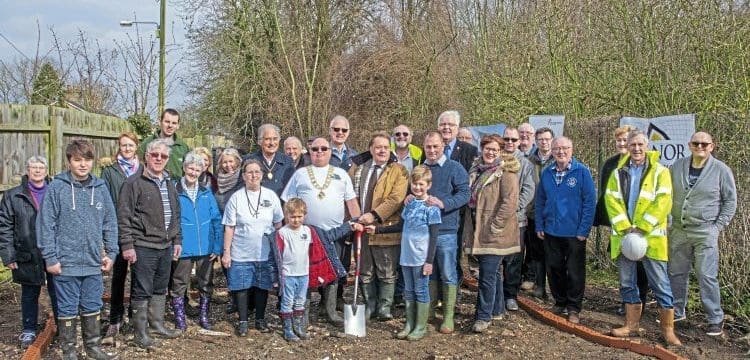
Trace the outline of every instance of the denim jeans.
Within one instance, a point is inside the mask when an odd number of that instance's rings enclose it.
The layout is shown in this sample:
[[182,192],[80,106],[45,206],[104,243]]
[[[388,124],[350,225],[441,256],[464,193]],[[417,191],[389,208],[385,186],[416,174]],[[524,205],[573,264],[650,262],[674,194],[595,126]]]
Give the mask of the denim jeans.
[[308,274],[300,276],[283,276],[283,283],[280,313],[291,313],[293,310],[296,311],[304,310],[306,301],[309,278]]
[[[649,284],[659,307],[669,309],[673,308],[673,297],[667,272],[668,263],[665,261],[660,261],[647,258],[643,258],[641,261],[646,272]],[[617,260],[619,269],[620,283],[620,291],[623,302],[627,304],[636,304],[641,303],[640,295],[637,284],[637,276],[636,272],[637,262],[629,260],[622,253]]]
[[440,234],[437,240],[433,271],[431,276],[431,280],[436,281],[440,281],[447,284],[454,285],[458,285],[457,256],[457,234]]
[[171,277],[172,247],[164,249],[153,249],[139,246],[135,246],[135,250],[137,257],[137,261],[131,265],[131,276],[132,286],[131,301],[138,301],[149,300],[152,295],[165,295]]
[[101,273],[96,275],[80,276],[67,276],[61,275],[55,276],[54,283],[58,304],[58,316],[62,318],[74,317],[79,315],[79,309],[81,314],[86,314],[99,312],[103,305],[102,299],[103,291],[103,281]]
[[[478,281],[479,289],[477,299],[476,312],[475,316],[476,320],[490,321],[494,312],[496,302],[501,302],[503,311],[498,312],[496,315],[504,313],[504,303],[502,287],[502,280],[499,281],[499,290],[498,287],[498,272],[503,256],[497,255],[478,255],[477,257],[479,264],[479,277]],[[497,299],[498,296],[502,299]]]
[[[22,284],[21,289],[21,306],[23,330],[36,332],[39,306],[39,298],[41,291],[41,286],[37,285],[30,285]],[[57,299],[54,282],[54,276],[46,272],[47,285],[47,289],[55,319],[58,317],[58,310]]]
[[430,275],[423,275],[423,266],[402,266],[401,268],[403,273],[404,281],[404,289],[403,296],[405,301],[415,301],[421,303],[429,303],[431,299],[429,295],[429,285]]

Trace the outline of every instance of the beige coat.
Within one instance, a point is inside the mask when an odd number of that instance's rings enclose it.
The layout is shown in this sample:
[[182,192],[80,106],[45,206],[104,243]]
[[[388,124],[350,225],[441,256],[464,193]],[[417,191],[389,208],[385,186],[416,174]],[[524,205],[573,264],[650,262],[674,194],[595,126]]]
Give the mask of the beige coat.
[[[372,211],[383,221],[377,225],[386,226],[396,224],[400,221],[401,210],[403,202],[406,196],[408,184],[408,173],[405,167],[395,162],[389,162],[385,167],[377,182],[373,191],[372,206]],[[358,196],[362,193],[361,187],[364,186],[367,174],[371,165],[371,161],[368,161],[359,166],[355,165],[350,168],[349,173],[356,192]],[[400,245],[401,233],[392,233],[390,234],[377,234],[369,235],[368,241],[370,246],[387,246]],[[361,203],[365,199],[359,199]]]

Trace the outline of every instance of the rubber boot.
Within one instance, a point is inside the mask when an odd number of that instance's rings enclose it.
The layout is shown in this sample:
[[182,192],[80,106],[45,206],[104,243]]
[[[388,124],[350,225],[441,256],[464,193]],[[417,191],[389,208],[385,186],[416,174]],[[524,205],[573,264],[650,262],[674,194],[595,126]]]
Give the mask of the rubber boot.
[[292,316],[292,324],[294,333],[302,340],[309,340],[310,337],[306,330],[306,327],[303,320],[305,311],[303,310],[294,310]]
[[62,360],[77,360],[76,341],[76,331],[77,319],[74,315],[73,317],[62,317],[58,318],[58,337],[62,351]]
[[329,322],[337,326],[343,326],[344,322],[343,318],[337,313],[336,306],[337,298],[336,294],[337,292],[338,284],[334,282],[333,284],[326,286],[325,308],[326,312],[326,316]]
[[100,347],[102,338],[100,324],[100,312],[96,312],[91,314],[81,315],[82,334],[86,355],[90,358],[96,360],[107,360],[114,359],[116,356],[105,353]]
[[200,297],[199,306],[200,308],[199,323],[202,328],[207,330],[211,330],[212,326],[210,323],[208,315],[210,307],[211,297],[208,295],[201,294]]
[[134,340],[137,345],[142,348],[147,349],[155,345],[155,340],[149,336],[148,329],[148,300],[141,300],[139,301],[131,301],[132,315],[132,320],[135,332],[134,336]]
[[180,296],[172,298],[172,306],[174,311],[175,323],[175,328],[184,331],[188,328],[187,327],[185,309],[185,304],[184,297]]
[[[370,321],[371,317],[375,312],[377,308],[378,303],[377,294],[377,285],[374,280],[371,283],[362,283],[362,292],[365,303],[365,320]],[[355,301],[356,304],[356,298]]]
[[181,331],[177,330],[169,329],[165,327],[164,318],[166,307],[166,295],[153,295],[148,303],[148,319],[149,327],[153,333],[165,338],[170,339],[176,338],[180,335]]
[[611,330],[611,335],[615,337],[624,337],[637,336],[639,331],[639,324],[641,316],[642,310],[642,306],[639,302],[639,304],[625,304],[625,323],[623,327],[617,328]]
[[417,311],[416,302],[412,300],[405,300],[405,317],[406,319],[404,327],[400,332],[396,334],[396,338],[401,340],[406,339],[415,327]]
[[[291,342],[295,342],[300,341],[300,338],[294,333],[293,326],[292,313],[281,313],[280,316],[283,322],[283,336],[286,341]],[[335,293],[333,297],[335,300]]]
[[430,310],[430,303],[424,303],[416,302],[416,317],[414,329],[412,331],[407,337],[407,340],[411,341],[415,341],[419,340],[425,336],[427,332],[427,325],[428,317]]
[[305,307],[302,319],[302,323],[301,325],[305,331],[308,329],[309,325],[309,311],[310,301],[309,297],[308,297],[305,302]]
[[248,321],[238,321],[237,335],[241,337],[246,337],[248,333],[249,325]]
[[457,285],[443,284],[443,294],[444,298],[443,307],[443,322],[440,327],[440,332],[444,334],[451,334],[454,330],[454,317],[455,307],[457,292]]
[[377,316],[378,320],[383,321],[389,321],[393,319],[393,316],[391,312],[395,290],[395,283],[386,283],[380,282],[380,286],[378,292],[378,303]]
[[681,342],[674,332],[674,309],[659,308],[658,312],[659,312],[660,325],[662,333],[666,343],[669,345],[677,346],[681,346],[683,344]]
[[430,298],[428,319],[430,320],[435,318],[435,309],[437,305],[438,297],[438,286],[439,286],[437,281],[429,281],[429,294]]

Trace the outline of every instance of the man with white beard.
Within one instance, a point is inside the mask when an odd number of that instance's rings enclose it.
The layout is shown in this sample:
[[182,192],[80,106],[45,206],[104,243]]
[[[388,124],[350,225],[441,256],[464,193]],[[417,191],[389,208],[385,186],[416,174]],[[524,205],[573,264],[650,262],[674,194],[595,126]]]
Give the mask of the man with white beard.
[[405,167],[409,173],[417,166],[422,163],[423,152],[421,148],[411,143],[412,142],[413,134],[409,128],[405,125],[401,124],[393,128],[391,144],[391,150],[396,156],[397,162]]

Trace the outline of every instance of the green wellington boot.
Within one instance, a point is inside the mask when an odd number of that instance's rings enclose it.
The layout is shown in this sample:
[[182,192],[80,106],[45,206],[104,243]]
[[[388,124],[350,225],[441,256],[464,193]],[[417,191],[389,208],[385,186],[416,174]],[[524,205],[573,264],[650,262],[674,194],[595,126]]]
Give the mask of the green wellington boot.
[[443,322],[441,326],[439,331],[444,334],[451,334],[454,330],[454,315],[457,292],[457,285],[443,284],[443,294],[444,298],[443,307]]
[[419,340],[425,336],[427,332],[427,327],[428,315],[430,311],[430,303],[424,303],[416,302],[416,315],[415,326],[411,333],[407,336],[407,340],[411,341],[415,341]]
[[401,340],[406,339],[415,327],[416,317],[416,310],[417,312],[416,302],[412,300],[407,300],[409,301],[405,301],[405,315],[406,319],[404,328],[400,332],[396,334],[396,338]]

